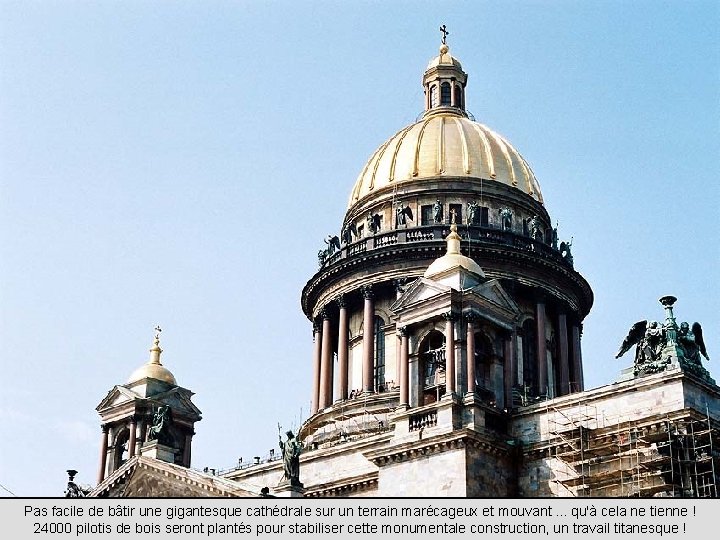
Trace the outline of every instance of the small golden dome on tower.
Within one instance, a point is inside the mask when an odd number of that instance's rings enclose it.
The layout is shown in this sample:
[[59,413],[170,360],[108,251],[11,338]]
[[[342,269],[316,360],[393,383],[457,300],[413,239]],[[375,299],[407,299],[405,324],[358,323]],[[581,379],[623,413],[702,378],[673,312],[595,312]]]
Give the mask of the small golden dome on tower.
[[453,269],[462,268],[484,279],[485,275],[481,267],[472,259],[461,254],[460,249],[461,238],[457,232],[457,225],[453,222],[451,226],[451,231],[446,238],[447,248],[446,254],[436,259],[426,270],[423,277],[428,278],[442,274]]
[[128,384],[142,380],[146,378],[150,378],[162,381],[172,385],[177,385],[177,382],[172,372],[162,365],[160,361],[160,355],[163,351],[159,346],[159,336],[160,328],[156,326],[156,332],[153,346],[150,350],[150,358],[147,363],[143,365],[134,371],[128,380]]

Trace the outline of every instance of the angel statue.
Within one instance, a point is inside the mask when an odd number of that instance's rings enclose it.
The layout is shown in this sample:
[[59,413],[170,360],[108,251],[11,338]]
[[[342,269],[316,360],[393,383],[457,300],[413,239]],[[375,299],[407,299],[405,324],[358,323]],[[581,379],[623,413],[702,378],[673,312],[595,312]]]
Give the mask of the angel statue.
[[328,257],[333,255],[337,249],[339,252],[341,248],[339,236],[329,235],[324,239],[325,244],[328,245],[327,252]]
[[398,228],[402,225],[406,225],[408,218],[411,222],[413,219],[413,213],[410,207],[400,202],[396,208],[396,228]]
[[374,214],[369,211],[366,218],[368,230],[373,234],[376,234],[380,229],[380,214]]
[[466,204],[467,206],[468,224],[473,225],[477,224],[479,217],[479,212],[480,208],[477,202],[471,201]]
[[687,360],[696,364],[701,365],[701,355],[709,360],[704,341],[701,325],[696,321],[691,328],[687,322],[682,322],[677,334],[677,340],[678,344],[683,351],[684,355]]
[[350,244],[353,240],[358,238],[358,234],[356,226],[354,222],[350,222],[341,232],[341,237],[344,244]]
[[637,345],[635,357],[635,365],[646,363],[653,362],[659,359],[662,348],[665,341],[664,330],[655,320],[649,323],[645,320],[634,323],[629,331],[627,336],[624,340],[615,358],[619,358],[627,352],[633,345]]

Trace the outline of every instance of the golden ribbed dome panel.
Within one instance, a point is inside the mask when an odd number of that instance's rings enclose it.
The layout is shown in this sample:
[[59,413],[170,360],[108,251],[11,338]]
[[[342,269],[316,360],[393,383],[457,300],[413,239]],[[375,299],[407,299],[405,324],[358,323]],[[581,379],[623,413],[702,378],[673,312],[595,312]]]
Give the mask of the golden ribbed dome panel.
[[350,197],[349,206],[376,191],[395,183],[401,184],[416,179],[436,177],[464,177],[497,181],[522,191],[542,203],[542,197],[537,180],[527,162],[507,140],[487,127],[455,113],[445,112],[428,115],[399,132],[385,143],[372,155],[357,180]]

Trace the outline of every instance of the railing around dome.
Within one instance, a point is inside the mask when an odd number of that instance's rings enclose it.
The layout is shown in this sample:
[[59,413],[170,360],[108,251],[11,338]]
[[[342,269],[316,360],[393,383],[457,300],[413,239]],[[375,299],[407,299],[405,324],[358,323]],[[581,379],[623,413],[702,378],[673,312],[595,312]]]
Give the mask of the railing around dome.
[[[435,242],[445,238],[449,232],[449,227],[445,225],[432,225],[402,229],[397,229],[366,236],[343,246],[325,261],[321,268],[329,267],[341,261],[369,251],[405,244],[419,244]],[[559,251],[546,243],[512,231],[505,231],[492,227],[458,225],[458,232],[463,240],[462,247],[467,248],[469,238],[470,248],[486,245],[498,245],[509,246],[524,251],[531,252],[564,265],[572,269],[572,264],[565,259]]]

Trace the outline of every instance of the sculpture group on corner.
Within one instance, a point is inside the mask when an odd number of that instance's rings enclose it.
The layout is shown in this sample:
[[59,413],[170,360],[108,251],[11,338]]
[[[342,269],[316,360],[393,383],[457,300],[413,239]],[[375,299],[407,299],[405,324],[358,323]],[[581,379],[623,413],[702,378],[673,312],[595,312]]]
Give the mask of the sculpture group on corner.
[[634,364],[634,372],[635,376],[656,373],[665,370],[675,362],[685,371],[691,372],[703,378],[709,379],[709,374],[702,365],[701,358],[709,359],[703,336],[702,327],[698,322],[693,323],[692,328],[687,322],[683,322],[678,326],[673,315],[672,307],[677,298],[670,296],[665,296],[659,300],[664,305],[667,312],[667,318],[662,325],[655,321],[641,320],[632,325],[615,358],[619,358],[636,345]]

